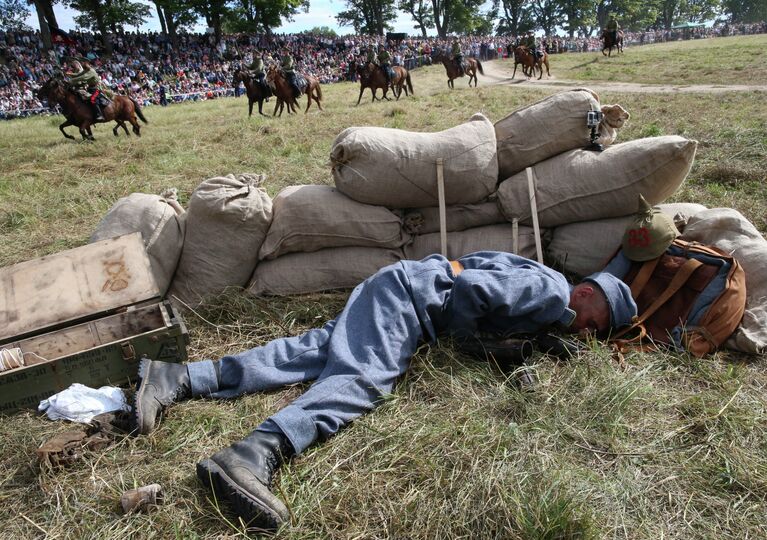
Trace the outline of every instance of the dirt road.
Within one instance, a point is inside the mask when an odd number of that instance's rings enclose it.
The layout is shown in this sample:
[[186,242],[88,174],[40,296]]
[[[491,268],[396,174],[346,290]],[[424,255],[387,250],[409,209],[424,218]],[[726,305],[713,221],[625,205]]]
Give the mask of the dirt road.
[[552,75],[549,79],[545,75],[541,80],[533,79],[527,80],[518,68],[515,79],[511,79],[512,65],[507,70],[505,65],[500,65],[496,60],[483,63],[487,84],[518,84],[529,85],[542,88],[550,88],[563,90],[571,88],[587,87],[597,92],[646,93],[719,93],[743,91],[756,91],[767,92],[767,86],[763,85],[678,85],[629,83],[606,81],[582,81],[559,79]]

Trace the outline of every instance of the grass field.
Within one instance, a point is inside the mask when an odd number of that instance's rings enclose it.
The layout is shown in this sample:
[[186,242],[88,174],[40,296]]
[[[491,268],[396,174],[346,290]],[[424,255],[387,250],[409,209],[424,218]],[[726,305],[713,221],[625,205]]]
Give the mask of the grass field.
[[[576,360],[565,364],[541,357],[534,364],[541,382],[534,392],[520,392],[499,374],[456,353],[448,344],[420,350],[410,370],[381,409],[359,420],[326,444],[315,446],[285,467],[277,485],[293,516],[277,536],[289,539],[340,538],[615,538],[655,540],[661,538],[767,538],[767,368],[764,358],[747,358],[724,352],[703,360],[682,355],[632,354],[620,365],[596,342]],[[135,191],[155,192],[178,186],[183,203],[203,178],[231,172],[265,172],[270,195],[291,184],[332,183],[327,157],[335,135],[349,125],[377,125],[431,132],[453,126],[480,110],[495,121],[517,108],[555,91],[526,85],[492,86],[480,75],[480,89],[466,89],[464,78],[448,93],[441,66],[414,72],[415,98],[353,107],[359,87],[350,83],[323,87],[326,111],[281,118],[247,118],[244,98],[145,110],[150,122],[141,138],[114,138],[102,125],[95,129],[96,144],[73,143],[60,136],[55,116],[0,123],[0,266],[83,244],[104,212],[120,197]],[[247,536],[226,508],[213,505],[194,475],[194,463],[240,438],[302,391],[301,387],[224,402],[190,401],[171,409],[161,428],[149,437],[130,438],[59,473],[39,472],[33,451],[52,434],[71,428],[26,412],[2,419],[0,452],[0,538],[122,539],[127,538],[236,539]],[[767,233],[767,102],[763,91],[716,94],[602,94],[602,103],[620,103],[633,114],[619,140],[674,133],[700,141],[694,169],[674,200],[737,208]],[[558,78],[696,84],[766,84],[765,36],[656,45],[630,49],[619,60],[589,54],[552,57],[552,71]],[[277,299],[252,298],[233,291],[188,314],[192,358],[216,357],[288,334],[298,334],[335,315],[344,303],[346,292]],[[122,517],[118,501],[123,490],[154,482],[164,485],[168,499],[161,512]],[[658,64],[671,57],[688,59],[678,78]],[[746,51],[757,51],[750,67],[738,71]]]

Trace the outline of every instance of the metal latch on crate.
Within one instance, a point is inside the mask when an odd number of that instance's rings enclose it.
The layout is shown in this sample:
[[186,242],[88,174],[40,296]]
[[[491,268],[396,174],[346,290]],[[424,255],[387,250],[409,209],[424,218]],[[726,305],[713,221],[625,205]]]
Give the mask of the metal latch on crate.
[[136,359],[136,354],[134,346],[131,342],[122,342],[120,346],[122,354],[124,360],[128,362],[134,362]]

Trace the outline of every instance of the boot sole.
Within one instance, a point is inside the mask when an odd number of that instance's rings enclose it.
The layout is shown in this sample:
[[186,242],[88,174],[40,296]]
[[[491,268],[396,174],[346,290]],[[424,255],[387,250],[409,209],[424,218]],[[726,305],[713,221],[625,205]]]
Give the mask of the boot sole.
[[254,494],[264,500],[255,497],[240,487],[217,463],[209,458],[198,463],[196,467],[197,476],[206,487],[213,492],[218,499],[225,499],[231,504],[237,515],[241,517],[249,529],[256,528],[271,531],[276,530],[288,518],[289,514],[286,506],[264,485],[260,493]]
[[142,359],[140,363],[138,373],[139,385],[139,389],[135,397],[135,405],[134,410],[137,429],[139,434],[146,435],[150,433],[154,430],[156,423],[156,418],[152,419],[151,425],[146,422],[143,416],[140,405],[146,387],[143,383],[148,377],[152,360],[148,359]]

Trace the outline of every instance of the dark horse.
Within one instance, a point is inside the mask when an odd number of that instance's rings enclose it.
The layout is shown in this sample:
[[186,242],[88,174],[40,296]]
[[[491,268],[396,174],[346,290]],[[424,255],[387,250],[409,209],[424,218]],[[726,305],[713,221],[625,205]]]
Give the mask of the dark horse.
[[[464,73],[469,75],[469,79],[468,83],[470,87],[473,78],[474,83],[475,88],[478,84],[477,73],[478,70],[480,74],[484,75],[482,64],[478,59],[472,58],[467,58],[465,61],[466,68]],[[452,89],[454,86],[453,79],[465,76],[464,74],[459,68],[455,61],[442,56],[442,62],[445,67],[448,79],[448,87]]]
[[356,71],[361,85],[357,105],[359,105],[363,93],[366,88],[370,88],[373,95],[372,101],[377,100],[376,93],[378,89],[383,89],[383,99],[389,100],[387,93],[390,87],[398,101],[403,88],[407,96],[414,92],[409,72],[404,67],[396,66],[392,68],[393,76],[388,83],[382,68],[373,64],[366,65],[358,65]]
[[[287,103],[288,113],[297,112],[298,103],[294,95],[292,87],[280,69],[277,66],[273,65],[268,68],[266,77],[277,99],[273,115],[276,115],[279,106],[279,117]],[[305,114],[310,107],[313,99],[315,100],[319,109],[323,110],[321,105],[322,93],[319,81],[316,77],[305,75],[306,85],[302,92],[307,95],[307,105],[305,110]]]
[[258,114],[265,115],[262,109],[264,100],[272,95],[271,90],[266,82],[262,85],[246,71],[238,68],[233,74],[233,83],[236,89],[241,81],[245,86],[248,99],[249,117],[252,117],[253,103],[258,102]]
[[65,132],[64,128],[73,125],[77,126],[83,139],[90,140],[95,140],[89,127],[94,124],[114,121],[118,123],[113,129],[113,135],[118,136],[118,127],[122,127],[126,134],[130,134],[124,122],[130,122],[134,133],[140,137],[140,126],[137,120],[137,115],[144,123],[148,123],[142,112],[138,102],[129,96],[116,95],[110,104],[102,109],[104,120],[96,121],[90,104],[84,103],[78,95],[70,89],[62,78],[55,77],[45,82],[38,92],[38,98],[47,100],[50,105],[57,104],[61,106],[66,121],[58,127],[66,138],[72,139],[76,138]]
[[547,76],[550,77],[550,72],[549,68],[548,55],[544,50],[539,58],[524,45],[513,47],[515,62],[514,71],[512,76],[512,80],[516,72],[517,65],[520,64],[523,66],[523,73],[529,78],[534,77],[536,68],[540,71],[539,80],[543,77],[543,67],[545,64]]
[[[602,54],[607,56],[611,56],[611,52],[613,48],[616,48],[617,52],[622,53],[623,51],[623,33],[619,30],[614,41],[612,33],[604,29],[600,37],[603,43]],[[607,53],[604,51],[607,50]]]

